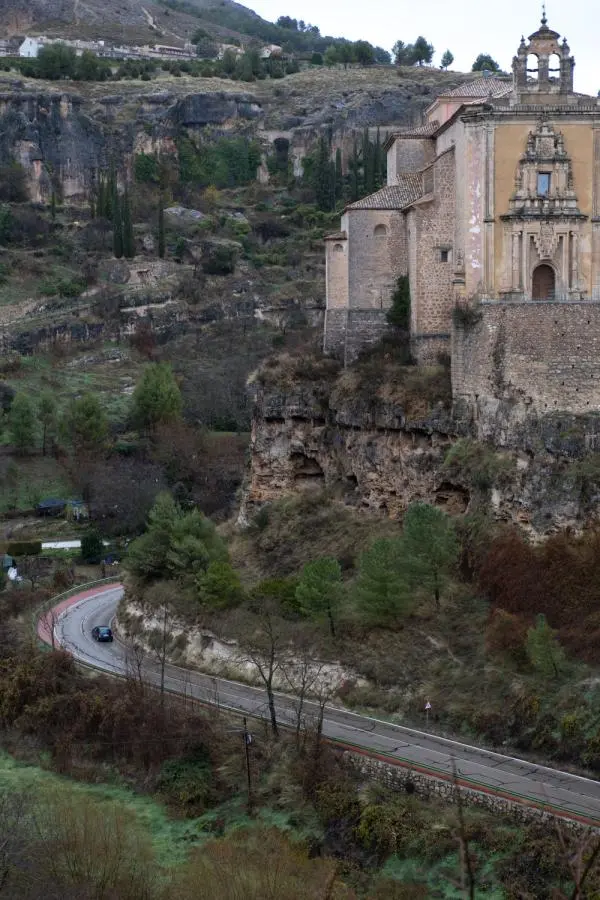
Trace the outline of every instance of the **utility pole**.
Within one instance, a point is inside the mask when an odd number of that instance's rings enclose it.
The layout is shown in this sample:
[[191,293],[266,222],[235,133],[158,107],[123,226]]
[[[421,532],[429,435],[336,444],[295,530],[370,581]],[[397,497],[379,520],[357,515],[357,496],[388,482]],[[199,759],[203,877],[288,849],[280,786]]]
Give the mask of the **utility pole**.
[[247,776],[247,805],[248,815],[251,817],[253,813],[252,780],[251,775],[250,752],[250,745],[252,741],[252,736],[247,729],[247,721],[245,716],[243,719],[243,734],[245,753]]

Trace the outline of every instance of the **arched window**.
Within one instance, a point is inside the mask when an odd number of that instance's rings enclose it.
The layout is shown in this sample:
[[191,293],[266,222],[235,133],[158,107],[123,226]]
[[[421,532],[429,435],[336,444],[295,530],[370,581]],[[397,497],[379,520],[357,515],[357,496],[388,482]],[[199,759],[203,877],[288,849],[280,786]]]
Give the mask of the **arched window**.
[[375,227],[374,232],[374,236],[377,238],[383,238],[387,236],[387,228],[384,224],[380,224]]
[[334,253],[338,253],[343,252],[343,246],[341,245],[342,244],[336,243],[333,248]]
[[539,60],[536,54],[529,54],[527,58],[527,75],[528,79],[538,80],[539,70]]

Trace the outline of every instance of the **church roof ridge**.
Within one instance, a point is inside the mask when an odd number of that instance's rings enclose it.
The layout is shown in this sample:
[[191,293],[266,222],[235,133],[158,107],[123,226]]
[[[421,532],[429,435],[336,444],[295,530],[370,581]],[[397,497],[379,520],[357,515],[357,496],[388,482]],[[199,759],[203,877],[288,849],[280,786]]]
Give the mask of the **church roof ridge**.
[[462,84],[447,92],[441,94],[435,99],[456,97],[461,98],[484,98],[489,96],[496,97],[501,97],[511,92],[513,88],[512,80],[502,79],[495,76],[482,76],[472,81]]
[[357,209],[363,209],[396,210],[404,208],[423,196],[423,183],[422,172],[416,173],[404,173],[398,176],[398,184],[389,185],[370,195],[348,205],[346,209],[350,210]]

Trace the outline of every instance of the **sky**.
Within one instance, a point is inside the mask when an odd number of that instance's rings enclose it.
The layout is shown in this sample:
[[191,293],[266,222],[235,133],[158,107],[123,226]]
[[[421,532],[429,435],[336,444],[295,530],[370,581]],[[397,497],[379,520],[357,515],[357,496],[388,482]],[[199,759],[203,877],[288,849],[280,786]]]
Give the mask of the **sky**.
[[[407,0],[240,0],[243,4],[273,22],[283,14],[319,26],[321,33],[356,40],[363,39],[389,50],[398,39],[410,44],[421,33],[435,48],[434,64],[438,65],[443,52],[449,48],[455,58],[452,68],[458,71],[469,71],[478,53],[488,53],[499,62],[502,69],[509,71],[522,34],[526,37],[539,27],[541,16],[541,1],[525,0],[424,0],[420,3]],[[600,88],[600,58],[598,36],[600,21],[600,4],[595,0],[547,0],[548,26],[566,37],[576,61],[574,90],[596,96]]]

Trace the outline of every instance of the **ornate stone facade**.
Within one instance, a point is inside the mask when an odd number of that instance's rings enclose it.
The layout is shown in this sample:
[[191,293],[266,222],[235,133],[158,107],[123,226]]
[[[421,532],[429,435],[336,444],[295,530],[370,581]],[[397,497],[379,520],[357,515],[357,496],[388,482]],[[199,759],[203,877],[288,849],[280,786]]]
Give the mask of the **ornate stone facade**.
[[[397,277],[408,273],[411,290],[411,339],[416,359],[425,363],[445,348],[449,350],[454,305],[471,303],[600,302],[600,107],[597,99],[573,92],[574,60],[566,41],[549,28],[544,15],[540,28],[521,43],[514,58],[512,79],[483,76],[435,99],[427,111],[423,126],[391,135],[387,140],[388,186],[346,208],[340,232],[327,241],[327,307],[324,350],[351,359],[359,348],[382,333]],[[352,321],[363,323],[360,335],[349,333]]]

